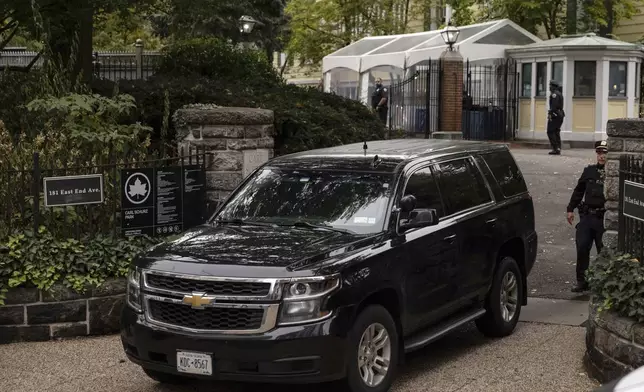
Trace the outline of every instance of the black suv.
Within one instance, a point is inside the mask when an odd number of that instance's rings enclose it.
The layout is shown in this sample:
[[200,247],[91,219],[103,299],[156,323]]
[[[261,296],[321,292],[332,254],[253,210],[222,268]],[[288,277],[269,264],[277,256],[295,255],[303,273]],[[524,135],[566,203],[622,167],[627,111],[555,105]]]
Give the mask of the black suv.
[[128,278],[127,304],[122,313],[122,343],[127,356],[156,381],[172,383],[192,378],[289,383],[313,383],[340,379],[354,391],[388,391],[405,353],[422,347],[457,327],[474,320],[481,333],[498,338],[512,333],[527,299],[526,278],[534,265],[537,248],[533,202],[519,169],[506,145],[474,142],[406,139],[368,142],[304,152],[272,159],[246,178],[206,224],[183,233],[180,238],[158,245],[135,261]]

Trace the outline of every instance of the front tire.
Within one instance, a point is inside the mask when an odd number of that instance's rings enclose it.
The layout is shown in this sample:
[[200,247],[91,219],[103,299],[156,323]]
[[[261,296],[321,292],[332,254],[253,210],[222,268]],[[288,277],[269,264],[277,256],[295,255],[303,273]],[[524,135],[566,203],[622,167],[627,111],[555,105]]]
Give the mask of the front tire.
[[399,353],[399,339],[395,322],[390,314],[384,307],[377,305],[370,305],[359,314],[349,334],[349,345],[347,379],[346,381],[351,392],[387,392],[391,387],[398,367]]
[[482,317],[476,320],[476,325],[480,332],[486,336],[495,338],[508,336],[513,333],[518,322],[520,316],[523,299],[523,281],[521,272],[517,262],[514,258],[507,256],[500,261],[493,279],[493,283],[485,303],[486,314]]

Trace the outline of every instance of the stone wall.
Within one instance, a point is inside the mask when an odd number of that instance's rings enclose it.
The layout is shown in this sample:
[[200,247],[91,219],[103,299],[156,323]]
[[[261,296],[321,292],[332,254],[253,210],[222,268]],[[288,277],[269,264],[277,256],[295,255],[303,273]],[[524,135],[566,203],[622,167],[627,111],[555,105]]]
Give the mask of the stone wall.
[[212,204],[216,205],[221,202],[240,184],[242,180],[256,168],[273,157],[274,137],[274,115],[271,110],[247,108],[221,107],[213,105],[190,105],[178,110],[174,115],[174,121],[180,146],[186,151],[194,151],[195,147],[205,147],[208,154],[206,169],[206,179],[208,199]]
[[52,339],[78,336],[111,334],[119,331],[120,316],[121,310],[125,303],[126,279],[110,279],[98,287],[89,289],[85,294],[79,294],[57,283],[49,291],[42,291],[35,288],[18,288],[10,289],[7,293],[4,306],[0,306],[0,344],[24,341],[46,341]]
[[589,318],[586,330],[586,342],[587,350],[586,361],[587,367],[592,376],[601,382],[605,383],[625,375],[637,368],[644,365],[644,324],[636,323],[633,319],[620,317],[609,311],[597,312],[597,306],[591,299],[589,307]]
[[606,205],[607,211],[605,215],[604,221],[606,232],[603,239],[606,246],[613,248],[617,248],[618,214],[619,184],[619,160],[621,155],[626,154],[630,154],[642,157],[644,156],[644,119],[634,118],[624,118],[622,119],[612,119],[607,122],[607,141],[609,152],[607,155],[606,172],[606,176],[604,190],[607,202]]

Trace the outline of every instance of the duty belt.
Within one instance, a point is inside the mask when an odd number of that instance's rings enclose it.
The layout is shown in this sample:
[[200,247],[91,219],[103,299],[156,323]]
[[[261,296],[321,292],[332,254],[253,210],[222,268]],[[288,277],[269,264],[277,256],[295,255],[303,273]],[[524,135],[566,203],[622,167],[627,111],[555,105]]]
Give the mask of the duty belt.
[[605,213],[606,209],[602,207],[603,208],[595,208],[584,205],[580,210],[581,213],[595,215],[602,215]]

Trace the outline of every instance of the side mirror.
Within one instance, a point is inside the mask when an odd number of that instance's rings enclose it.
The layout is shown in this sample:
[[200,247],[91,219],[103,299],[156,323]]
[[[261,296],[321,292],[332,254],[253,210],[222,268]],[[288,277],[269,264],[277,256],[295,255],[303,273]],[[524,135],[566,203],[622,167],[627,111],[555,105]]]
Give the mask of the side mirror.
[[419,228],[431,226],[438,224],[439,219],[437,213],[436,209],[415,209],[409,213],[409,218],[404,221],[399,223],[399,232],[403,233],[408,230],[416,228]]

